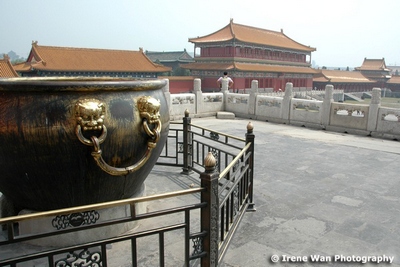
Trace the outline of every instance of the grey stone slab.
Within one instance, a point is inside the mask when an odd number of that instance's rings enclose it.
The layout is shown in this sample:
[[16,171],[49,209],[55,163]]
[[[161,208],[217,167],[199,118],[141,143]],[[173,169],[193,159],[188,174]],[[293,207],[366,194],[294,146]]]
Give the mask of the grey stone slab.
[[267,246],[253,241],[250,241],[240,246],[231,247],[229,248],[232,252],[233,256],[231,257],[229,262],[225,261],[220,267],[241,267],[243,266],[262,267],[271,265],[270,258],[272,255],[277,254],[281,255],[283,253],[279,251]]
[[342,224],[346,220],[353,217],[356,213],[358,211],[352,208],[344,207],[342,207],[325,203],[319,203],[306,210],[305,213],[306,214],[310,216],[317,217],[323,220],[332,222],[336,224]]
[[351,237],[355,239],[359,239],[365,242],[372,243],[370,244],[376,245],[384,239],[384,237],[390,234],[388,230],[381,226],[373,224],[357,218],[349,219],[344,222],[344,223],[337,227],[335,231],[343,235]]
[[231,112],[223,112],[219,111],[221,112],[217,112],[217,119],[235,119],[235,114]]

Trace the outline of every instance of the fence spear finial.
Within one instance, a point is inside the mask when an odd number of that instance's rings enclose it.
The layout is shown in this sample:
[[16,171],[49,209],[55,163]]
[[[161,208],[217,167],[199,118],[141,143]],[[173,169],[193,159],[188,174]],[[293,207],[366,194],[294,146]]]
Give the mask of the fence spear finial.
[[248,133],[254,132],[253,131],[254,127],[251,121],[247,124],[247,129]]
[[208,153],[205,159],[204,160],[204,164],[206,172],[209,172],[214,170],[216,165],[216,160],[212,153],[213,152],[208,152]]

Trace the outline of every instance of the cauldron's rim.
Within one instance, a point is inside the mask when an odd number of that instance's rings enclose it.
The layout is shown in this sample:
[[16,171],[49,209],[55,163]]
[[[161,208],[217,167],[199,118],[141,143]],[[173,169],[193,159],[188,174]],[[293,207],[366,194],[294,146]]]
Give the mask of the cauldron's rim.
[[150,79],[134,78],[112,77],[19,77],[17,78],[0,78],[0,91],[77,91],[94,91],[117,90],[131,90],[138,91],[155,90],[164,87],[168,82],[164,79],[155,79],[157,78]]

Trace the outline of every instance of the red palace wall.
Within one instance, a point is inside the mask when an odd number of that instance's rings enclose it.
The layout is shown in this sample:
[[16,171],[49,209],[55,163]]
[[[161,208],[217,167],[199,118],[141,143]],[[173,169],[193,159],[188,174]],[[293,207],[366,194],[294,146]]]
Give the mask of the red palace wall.
[[[313,88],[313,82],[312,78],[304,78],[295,80],[291,79],[279,78],[269,78],[267,79],[259,80],[259,88],[273,88],[275,92],[280,89],[284,91],[287,82],[292,82],[294,87],[304,87]],[[187,93],[193,91],[193,86],[195,77],[189,76],[170,76],[168,77],[158,77],[161,78],[168,78],[169,80],[170,93],[174,94],[181,93]],[[201,78],[201,86],[203,92],[219,92],[220,90],[218,87],[216,82],[218,78],[214,77]],[[234,84],[231,89],[235,92],[239,89],[251,88],[251,82],[255,78],[238,78],[232,77]]]
[[171,94],[185,93],[192,92],[193,90],[194,80],[195,78],[191,76],[166,76],[164,77],[158,77],[160,78],[164,78],[169,79],[169,89]]

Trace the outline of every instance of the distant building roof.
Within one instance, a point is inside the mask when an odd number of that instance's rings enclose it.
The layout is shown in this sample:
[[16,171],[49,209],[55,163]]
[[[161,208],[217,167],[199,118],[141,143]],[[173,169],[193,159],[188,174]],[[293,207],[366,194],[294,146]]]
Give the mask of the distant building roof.
[[400,84],[400,76],[392,76],[387,82],[387,83],[392,84]]
[[230,63],[215,63],[209,62],[211,63],[191,63],[183,65],[182,64],[182,68],[185,68],[193,70],[234,70],[245,71],[268,72],[291,73],[316,74],[315,70],[309,67],[299,67],[295,66],[275,65],[261,64],[247,63],[240,63],[236,62]]
[[4,55],[3,59],[0,59],[0,78],[7,78],[18,77],[18,75],[16,71],[14,69],[10,61],[10,58],[7,56],[9,55]]
[[363,63],[361,67],[359,67],[355,68],[356,71],[360,71],[364,74],[363,75],[368,77],[369,79],[373,79],[377,81],[386,81],[391,78],[390,69],[387,68],[385,62],[384,58],[380,59],[369,59],[365,58]]
[[178,63],[194,62],[194,61],[193,57],[188,54],[185,48],[184,51],[161,52],[151,51],[146,51],[145,53],[148,58],[154,62],[164,63],[165,62],[180,62]]
[[322,70],[317,70],[317,74],[314,76],[313,81],[316,82],[322,82],[343,83],[372,83],[375,81],[372,81],[365,77],[361,72],[355,71],[348,71],[332,70],[320,69]]
[[26,62],[15,66],[16,71],[25,72],[34,69],[44,71],[77,71],[110,72],[143,72],[160,73],[170,71],[170,68],[154,63],[144,54],[142,48],[138,51],[116,50],[81,48],[46,46],[39,46],[37,42],[33,42],[31,51]]
[[283,31],[279,32],[233,23],[233,20],[231,19],[230,23],[223,28],[215,32],[205,36],[194,38],[189,38],[189,42],[197,44],[219,42],[224,42],[229,41],[234,39],[240,41],[247,43],[251,43],[280,48],[284,48],[296,50],[309,52],[316,51],[316,48],[315,48],[301,44],[293,40],[284,34]]
[[365,58],[363,63],[362,66],[354,68],[356,69],[354,70],[363,71],[363,70],[370,71],[378,71],[376,70],[390,71],[386,66],[384,58],[380,59],[369,59]]

